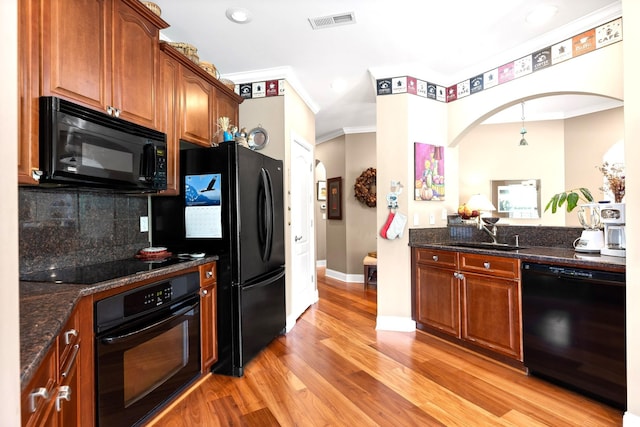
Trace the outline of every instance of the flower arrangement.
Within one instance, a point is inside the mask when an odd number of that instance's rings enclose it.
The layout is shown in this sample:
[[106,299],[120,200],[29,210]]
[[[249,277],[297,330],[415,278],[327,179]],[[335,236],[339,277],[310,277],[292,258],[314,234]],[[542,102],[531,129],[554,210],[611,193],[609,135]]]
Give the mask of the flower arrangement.
[[621,203],[625,193],[625,182],[624,165],[619,163],[612,164],[605,162],[600,166],[595,166],[603,175],[606,180],[606,182],[604,186],[599,189],[605,192],[609,191],[613,194],[615,203]]

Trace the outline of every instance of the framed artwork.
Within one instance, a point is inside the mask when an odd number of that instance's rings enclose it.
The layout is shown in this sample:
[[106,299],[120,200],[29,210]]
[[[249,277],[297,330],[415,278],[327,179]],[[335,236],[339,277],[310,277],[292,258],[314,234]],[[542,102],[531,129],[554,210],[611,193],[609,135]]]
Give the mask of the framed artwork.
[[414,193],[414,200],[431,201],[441,201],[445,200],[445,169],[444,146],[438,146],[416,142],[414,145],[414,160],[415,170]]
[[320,201],[326,201],[327,197],[327,185],[326,181],[318,181],[317,184],[317,200]]
[[342,192],[341,188],[342,184],[342,180],[341,176],[336,178],[330,178],[327,180],[328,190],[328,199],[329,204],[328,209],[328,219],[342,220]]

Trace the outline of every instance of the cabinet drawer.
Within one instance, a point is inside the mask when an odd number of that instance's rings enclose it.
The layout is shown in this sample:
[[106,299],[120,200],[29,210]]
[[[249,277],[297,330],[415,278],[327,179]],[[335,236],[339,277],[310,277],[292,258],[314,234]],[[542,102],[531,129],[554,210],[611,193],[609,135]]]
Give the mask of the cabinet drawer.
[[216,263],[212,262],[199,266],[200,282],[200,287],[203,288],[211,285],[216,283]]
[[434,250],[432,249],[415,249],[415,262],[419,263],[424,264],[434,265],[444,267],[457,267],[457,253],[455,252]]
[[507,258],[480,254],[460,253],[460,271],[466,271],[487,274],[498,277],[517,279],[520,275],[520,260],[511,258]]

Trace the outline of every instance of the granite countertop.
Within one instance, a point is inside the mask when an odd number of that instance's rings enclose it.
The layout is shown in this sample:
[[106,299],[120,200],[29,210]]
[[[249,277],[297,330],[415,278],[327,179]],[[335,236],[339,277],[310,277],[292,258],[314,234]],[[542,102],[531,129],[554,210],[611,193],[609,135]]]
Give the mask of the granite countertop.
[[30,380],[69,318],[78,300],[85,296],[166,275],[174,272],[196,267],[202,264],[218,260],[218,256],[209,256],[204,258],[184,262],[153,270],[90,285],[48,283],[40,282],[20,282],[20,358],[21,370],[20,374],[21,388],[25,387]]
[[524,261],[562,265],[572,267],[592,269],[600,269],[610,271],[617,271],[622,272],[626,271],[626,258],[622,257],[606,256],[598,254],[578,253],[574,249],[536,246],[526,246],[521,249],[515,250],[504,250],[473,248],[452,245],[452,242],[446,241],[441,242],[436,242],[420,243],[416,242],[410,243],[410,247],[421,248],[426,248],[450,251],[486,254],[511,258],[517,258]]

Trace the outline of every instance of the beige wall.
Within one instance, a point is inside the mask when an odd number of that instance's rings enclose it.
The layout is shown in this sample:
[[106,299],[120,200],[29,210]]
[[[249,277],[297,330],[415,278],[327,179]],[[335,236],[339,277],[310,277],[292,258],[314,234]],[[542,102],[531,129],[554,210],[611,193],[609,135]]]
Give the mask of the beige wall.
[[623,107],[563,120],[526,122],[528,146],[522,148],[518,145],[521,123],[479,125],[471,129],[459,142],[460,174],[460,203],[466,202],[473,193],[491,194],[490,180],[541,179],[542,218],[529,220],[521,219],[517,220],[501,219],[500,223],[525,225],[568,226],[580,226],[575,212],[564,214],[560,212],[553,214],[549,211],[544,212],[545,205],[553,195],[564,190],[584,187],[589,188],[596,200],[602,200],[602,175],[596,168],[609,148],[624,138]]
[[[637,47],[640,42],[640,3],[636,0],[622,0],[624,23],[624,93],[625,105],[624,109],[626,177],[626,182],[627,236],[640,236],[640,217],[632,213],[640,212],[640,143],[640,79],[640,62],[638,58]],[[640,286],[636,286],[640,281],[640,243],[635,239],[627,239],[626,265],[627,283],[626,291],[627,311],[627,384],[628,408],[624,420],[624,426],[640,426],[640,311],[636,308],[640,300]]]
[[[565,120],[565,185],[566,189],[585,187],[589,189],[596,200],[604,200],[604,194],[600,189],[603,185],[603,176],[596,167],[602,164],[604,156],[609,149],[618,142],[624,140],[624,108],[621,107]],[[566,213],[566,226],[580,226],[576,213]]]
[[[345,199],[344,204],[346,219],[347,265],[346,272],[350,281],[355,281],[352,275],[363,275],[363,257],[369,252],[376,250],[377,242],[376,209],[361,203],[355,198],[354,183],[361,173],[370,167],[376,167],[376,138],[374,133],[346,134],[346,164],[344,190]],[[386,195],[384,185],[376,203],[384,204]]]
[[[347,270],[346,217],[343,210],[343,220],[318,219],[318,221],[324,221],[325,230],[326,264],[327,273],[331,276],[348,271]],[[344,208],[346,184],[345,178],[346,160],[346,150],[345,143],[346,137],[344,135],[323,143],[316,146],[316,158],[325,164],[327,180],[332,178],[343,177],[342,189],[343,187],[343,208]]]
[[[460,195],[459,203],[464,203],[474,194],[479,193],[491,198],[491,180],[513,180],[540,179],[543,204],[555,194],[564,190],[564,120],[537,122],[526,122],[528,146],[519,146],[521,123],[491,124],[474,127],[459,143]],[[564,225],[564,215],[553,215],[548,212],[543,214],[545,225]],[[500,219],[500,223],[515,223],[523,225],[536,225],[542,223],[541,219],[519,220]]]
[[0,127],[2,131],[2,148],[3,154],[0,158],[0,181],[2,185],[2,208],[0,212],[0,233],[3,243],[0,252],[0,299],[2,306],[0,317],[0,342],[2,346],[0,353],[0,413],[2,413],[2,426],[20,426],[20,367],[19,338],[18,227],[17,143],[18,139],[17,112],[17,101],[18,97],[16,81],[18,80],[17,71],[17,0],[2,0],[0,4],[0,31],[2,42],[0,46],[0,55],[3,59],[3,77],[0,81],[0,91],[3,95],[3,105],[0,111]]

